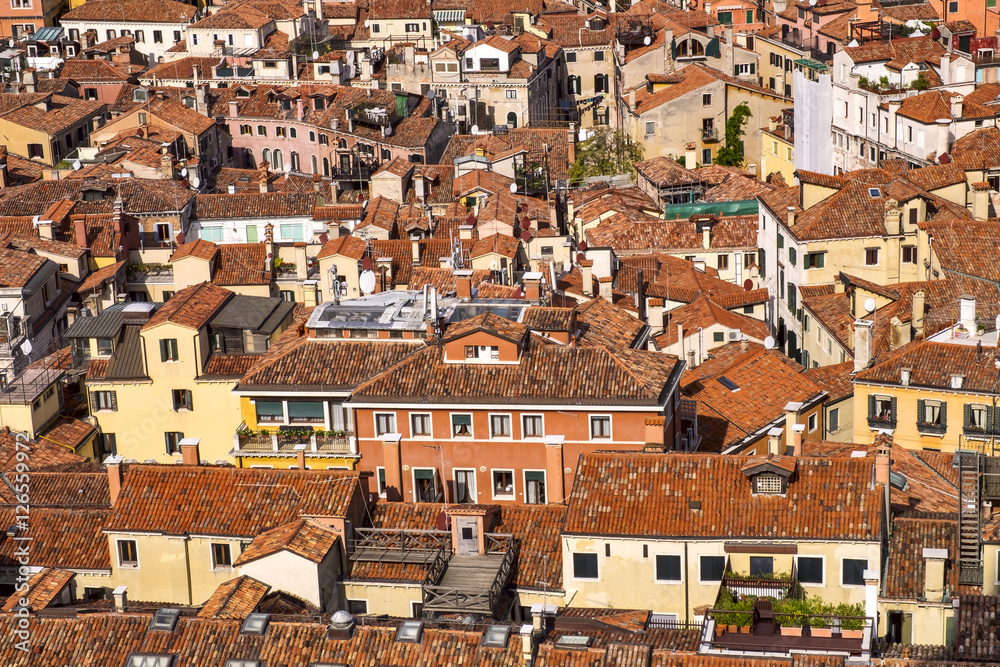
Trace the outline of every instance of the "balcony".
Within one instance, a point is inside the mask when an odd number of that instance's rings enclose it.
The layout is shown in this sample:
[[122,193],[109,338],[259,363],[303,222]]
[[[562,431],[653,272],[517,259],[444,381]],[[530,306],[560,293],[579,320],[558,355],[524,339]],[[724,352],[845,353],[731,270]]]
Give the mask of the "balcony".
[[334,455],[355,456],[352,446],[353,433],[343,431],[288,427],[279,427],[275,432],[265,428],[255,431],[242,426],[237,432],[234,438],[234,453],[245,455],[272,453],[287,455],[296,455],[296,445],[306,444],[306,453]]
[[885,429],[895,429],[896,425],[896,421],[894,417],[888,416],[886,417],[869,415],[867,420],[869,428],[874,430]]
[[946,425],[942,425],[938,423],[922,422],[917,422],[917,428],[918,432],[923,435],[942,435],[946,433],[947,429]]
[[172,284],[174,279],[172,264],[131,264],[127,270],[127,283],[155,284]]
[[719,141],[718,134],[718,129],[714,128],[702,128],[702,141],[706,143],[713,143]]
[[430,564],[437,559],[442,551],[451,552],[451,531],[357,528],[354,532],[357,538],[348,543],[350,561]]

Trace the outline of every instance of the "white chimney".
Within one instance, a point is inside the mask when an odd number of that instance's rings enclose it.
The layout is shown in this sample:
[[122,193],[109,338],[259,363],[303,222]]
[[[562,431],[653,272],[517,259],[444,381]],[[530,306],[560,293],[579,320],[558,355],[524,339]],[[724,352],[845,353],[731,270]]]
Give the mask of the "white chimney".
[[113,594],[116,612],[120,613],[124,612],[127,604],[127,586],[119,586],[114,589]]
[[962,295],[960,299],[960,319],[962,326],[971,333],[975,334],[976,322],[976,300],[974,296],[968,295]]
[[871,360],[872,352],[872,329],[875,322],[868,320],[856,320],[854,324],[855,336],[855,348],[854,353],[855,373],[867,368]]

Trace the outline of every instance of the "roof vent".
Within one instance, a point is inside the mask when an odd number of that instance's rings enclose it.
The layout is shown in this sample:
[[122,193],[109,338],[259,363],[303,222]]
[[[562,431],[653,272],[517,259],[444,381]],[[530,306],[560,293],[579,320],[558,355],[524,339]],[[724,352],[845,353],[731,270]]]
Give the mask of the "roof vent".
[[689,501],[689,508],[692,510],[701,510],[702,508],[702,503],[701,501],[697,501],[691,500],[693,501]]
[[180,613],[180,609],[168,609],[164,608],[157,611],[154,615],[149,628],[151,630],[159,630],[172,632],[176,627]]
[[13,524],[6,529],[6,537],[11,538],[16,537],[19,533],[19,528],[17,524]]
[[591,636],[579,635],[563,635],[556,641],[556,645],[562,648],[570,648],[583,649],[589,647],[592,640]]
[[270,615],[262,613],[250,613],[243,623],[240,630],[240,635],[252,635],[263,636],[266,632],[269,621]]
[[415,643],[419,643],[424,625],[422,621],[409,620],[403,622],[398,629],[395,638],[396,642]]
[[511,626],[501,625],[490,625],[487,629],[484,635],[483,646],[494,648],[505,648],[509,639],[512,630]]
[[242,659],[230,658],[225,662],[224,667],[260,667],[261,663],[259,660],[253,659]]
[[348,640],[351,638],[355,624],[355,620],[353,616],[345,610],[339,610],[333,616],[327,628],[327,638],[333,640]]

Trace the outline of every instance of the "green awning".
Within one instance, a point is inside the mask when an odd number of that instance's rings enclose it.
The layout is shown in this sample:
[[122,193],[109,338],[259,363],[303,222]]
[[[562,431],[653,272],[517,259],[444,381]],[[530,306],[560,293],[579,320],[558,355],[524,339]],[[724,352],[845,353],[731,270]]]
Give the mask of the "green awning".
[[460,9],[458,10],[437,10],[433,11],[434,20],[440,23],[460,23],[464,22],[465,16],[465,9]]
[[810,59],[796,59],[794,63],[819,72],[824,72],[828,70],[828,66],[820,62]]
[[758,201],[754,199],[737,201],[721,202],[708,202],[688,204],[679,204],[665,205],[664,210],[666,220],[681,219],[686,219],[693,215],[715,214],[719,216],[754,215],[758,214]]

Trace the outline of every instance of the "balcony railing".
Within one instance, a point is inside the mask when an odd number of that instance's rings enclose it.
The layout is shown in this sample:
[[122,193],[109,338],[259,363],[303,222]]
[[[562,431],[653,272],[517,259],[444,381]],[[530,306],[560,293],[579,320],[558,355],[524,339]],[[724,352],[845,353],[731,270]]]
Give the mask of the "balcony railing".
[[702,142],[718,142],[718,129],[714,128],[702,128]]
[[896,421],[894,417],[885,417],[868,415],[868,424],[870,429],[894,429],[896,426]]
[[352,447],[353,432],[336,432],[314,431],[310,433],[299,433],[293,430],[279,430],[273,433],[252,433],[241,427],[235,436],[234,451],[248,453],[269,453],[292,454],[296,453],[295,446],[306,444],[306,453],[337,454],[352,456],[356,454]]
[[918,422],[917,425],[917,430],[922,434],[940,435],[946,433],[947,427],[938,423]]
[[451,531],[365,528],[356,528],[354,532],[356,539],[348,541],[349,552],[351,561],[410,563],[431,563],[443,557],[445,565],[451,552]]

